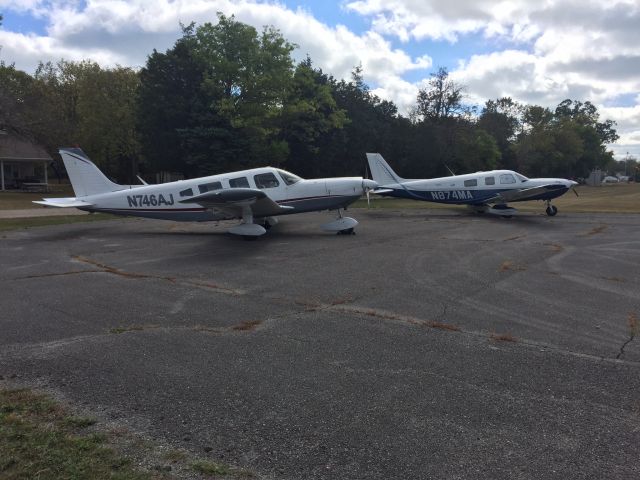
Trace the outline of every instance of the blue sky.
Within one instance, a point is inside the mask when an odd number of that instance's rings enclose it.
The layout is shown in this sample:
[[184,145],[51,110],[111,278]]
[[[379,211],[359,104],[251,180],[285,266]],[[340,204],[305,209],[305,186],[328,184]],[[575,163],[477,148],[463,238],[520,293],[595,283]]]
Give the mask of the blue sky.
[[5,17],[0,31],[0,59],[32,74],[39,61],[75,60],[90,59],[106,66],[120,65],[143,66],[151,49],[166,50],[180,35],[179,23],[215,21],[217,10],[259,28],[273,24],[287,39],[299,45],[296,59],[309,54],[315,65],[337,78],[349,78],[354,65],[362,64],[365,79],[375,94],[395,102],[403,114],[413,106],[418,91],[439,66],[446,67],[454,81],[465,86],[469,102],[481,105],[487,100],[507,96],[524,103],[534,103],[552,108],[566,98],[593,102],[603,117],[616,120],[621,138],[612,148],[619,158],[628,151],[640,158],[640,45],[640,3],[636,0],[548,0],[544,2],[477,0],[335,0],[331,1],[207,0],[0,0],[0,11]]

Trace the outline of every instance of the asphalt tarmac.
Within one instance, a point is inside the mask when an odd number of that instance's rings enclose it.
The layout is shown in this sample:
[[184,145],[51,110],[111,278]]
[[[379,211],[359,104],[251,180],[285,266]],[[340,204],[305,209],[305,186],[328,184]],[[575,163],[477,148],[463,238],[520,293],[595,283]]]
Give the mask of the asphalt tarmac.
[[183,224],[144,220],[120,220],[45,227],[0,233],[0,384],[11,382],[44,388],[100,417],[128,424],[156,441],[254,471],[259,479],[538,479],[640,479],[640,215],[526,214],[508,220],[439,210],[354,210],[348,212],[361,222],[354,236],[338,236],[319,231],[329,213],[287,216],[264,237],[251,243],[224,233],[229,224]]

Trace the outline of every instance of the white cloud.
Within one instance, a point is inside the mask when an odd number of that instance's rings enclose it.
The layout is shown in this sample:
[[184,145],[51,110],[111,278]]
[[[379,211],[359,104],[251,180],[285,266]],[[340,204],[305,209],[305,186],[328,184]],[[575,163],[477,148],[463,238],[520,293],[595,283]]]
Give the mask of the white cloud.
[[[414,60],[402,50],[392,48],[380,33],[370,32],[358,35],[341,25],[330,27],[318,21],[304,10],[293,11],[279,4],[242,0],[179,0],[173,1],[163,0],[152,2],[141,0],[90,0],[85,5],[73,2],[51,3],[47,14],[49,19],[48,35],[44,37],[18,35],[0,30],[1,58],[27,71],[32,71],[38,59],[47,60],[90,58],[108,65],[117,63],[141,67],[153,49],[163,51],[170,47],[180,35],[179,24],[213,22],[217,21],[216,12],[220,11],[227,15],[235,15],[238,20],[253,25],[260,31],[264,25],[275,25],[287,39],[299,45],[296,55],[300,60],[308,53],[315,64],[338,78],[348,78],[354,67],[361,63],[369,81],[378,85],[387,84],[410,70],[425,69],[431,67],[431,58],[425,54]],[[42,10],[43,2],[23,2],[21,9]]]
[[[406,113],[414,103],[418,89],[424,85],[433,62],[430,50],[435,42],[464,42],[472,34],[485,36],[488,45],[496,45],[496,51],[469,56],[451,71],[452,78],[466,86],[470,99],[480,104],[488,99],[509,96],[519,101],[553,107],[566,98],[593,101],[605,115],[616,115],[625,145],[639,145],[640,118],[634,113],[640,102],[640,76],[637,69],[640,59],[640,6],[637,0],[547,0],[543,3],[523,0],[347,0],[341,3],[348,13],[360,15],[371,24],[371,31],[358,34],[343,25],[325,25],[303,9],[292,10],[274,1],[247,0],[0,0],[0,10],[7,16],[13,12],[28,13],[47,22],[47,35],[17,34],[0,28],[0,59],[30,73],[39,60],[47,61],[91,59],[109,67],[116,64],[141,67],[154,48],[160,51],[170,48],[181,34],[179,24],[215,22],[218,11],[261,29],[265,25],[275,25],[288,40],[300,45],[294,54],[298,60],[309,54],[315,65],[338,78],[348,78],[355,65],[363,65],[366,82],[373,86],[375,94],[395,102],[401,112]],[[617,98],[634,98],[635,102],[619,111],[602,107],[616,103]],[[407,41],[412,43],[411,52],[424,45],[424,50],[412,56],[405,52]],[[407,73],[422,71],[422,80],[407,81]],[[401,49],[394,46],[394,40],[400,40]]]

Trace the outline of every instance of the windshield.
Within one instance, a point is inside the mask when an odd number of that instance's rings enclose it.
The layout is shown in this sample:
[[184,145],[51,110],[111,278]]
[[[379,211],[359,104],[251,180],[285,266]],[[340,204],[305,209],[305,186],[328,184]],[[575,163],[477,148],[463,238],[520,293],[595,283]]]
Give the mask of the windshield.
[[300,181],[302,179],[301,178],[289,172],[282,170],[277,170],[279,174],[287,185],[292,185]]
[[524,182],[528,181],[528,178],[520,174],[516,173],[516,176],[520,182]]

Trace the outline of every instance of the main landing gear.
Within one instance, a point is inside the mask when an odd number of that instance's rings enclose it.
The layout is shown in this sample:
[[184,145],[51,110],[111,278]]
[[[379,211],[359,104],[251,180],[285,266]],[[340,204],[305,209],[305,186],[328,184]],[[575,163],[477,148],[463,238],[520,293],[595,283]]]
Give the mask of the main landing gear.
[[546,214],[549,216],[554,216],[557,214],[558,210],[555,206],[551,204],[550,200],[546,200],[546,206],[547,204],[546,210]]

